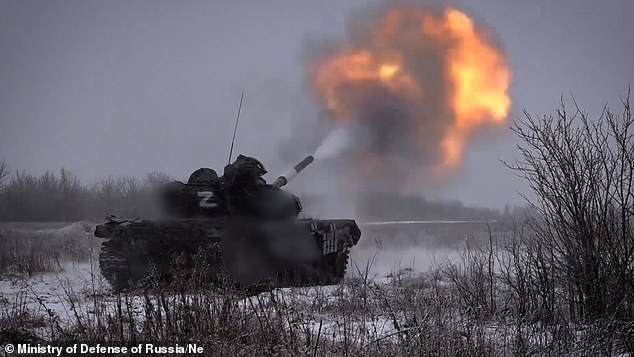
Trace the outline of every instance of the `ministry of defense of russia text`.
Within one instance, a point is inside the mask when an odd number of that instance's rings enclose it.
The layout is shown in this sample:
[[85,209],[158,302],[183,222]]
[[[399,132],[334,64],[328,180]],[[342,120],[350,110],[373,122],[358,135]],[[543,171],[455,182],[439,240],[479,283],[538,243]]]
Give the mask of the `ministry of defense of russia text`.
[[43,353],[61,356],[62,352],[69,354],[84,354],[88,353],[93,354],[185,354],[200,354],[204,353],[204,347],[196,344],[191,344],[181,345],[177,344],[168,346],[164,345],[156,345],[148,343],[131,346],[104,346],[99,344],[93,345],[83,343],[81,344],[75,344],[64,347],[36,344],[38,345],[24,344],[17,344],[17,354],[41,354]]

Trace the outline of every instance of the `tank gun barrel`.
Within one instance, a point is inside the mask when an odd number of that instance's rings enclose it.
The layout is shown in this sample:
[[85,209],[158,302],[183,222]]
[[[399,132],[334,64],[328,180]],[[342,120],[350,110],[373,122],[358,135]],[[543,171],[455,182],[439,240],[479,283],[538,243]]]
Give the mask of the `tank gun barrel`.
[[281,175],[274,181],[272,185],[278,188],[285,186],[289,182],[310,164],[314,161],[314,157],[312,155],[308,155],[300,162],[291,169],[285,173]]

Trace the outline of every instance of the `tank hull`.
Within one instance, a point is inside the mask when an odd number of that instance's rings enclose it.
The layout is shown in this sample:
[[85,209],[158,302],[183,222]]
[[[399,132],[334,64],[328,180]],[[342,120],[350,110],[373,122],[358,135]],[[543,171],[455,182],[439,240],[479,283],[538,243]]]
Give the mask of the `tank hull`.
[[[161,281],[172,280],[176,277],[203,276],[203,280],[214,285],[228,285],[245,288],[265,283],[269,287],[307,286],[336,284],[342,280],[346,271],[350,248],[356,244],[360,237],[360,231],[354,220],[323,220],[301,219],[290,222],[238,223],[225,217],[186,219],[152,220],[129,220],[110,216],[105,224],[97,226],[95,236],[108,239],[102,243],[99,259],[100,270],[115,292],[158,283],[157,276]],[[253,256],[258,257],[259,263],[254,261]]]

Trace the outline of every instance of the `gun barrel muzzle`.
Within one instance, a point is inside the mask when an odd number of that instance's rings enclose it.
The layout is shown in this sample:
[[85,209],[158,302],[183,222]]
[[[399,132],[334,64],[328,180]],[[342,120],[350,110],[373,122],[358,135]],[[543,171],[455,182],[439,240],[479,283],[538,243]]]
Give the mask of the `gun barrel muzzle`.
[[312,155],[308,155],[300,162],[291,169],[285,173],[281,175],[274,181],[273,186],[278,187],[278,188],[282,187],[292,180],[297,174],[306,168],[310,164],[314,161],[314,157]]

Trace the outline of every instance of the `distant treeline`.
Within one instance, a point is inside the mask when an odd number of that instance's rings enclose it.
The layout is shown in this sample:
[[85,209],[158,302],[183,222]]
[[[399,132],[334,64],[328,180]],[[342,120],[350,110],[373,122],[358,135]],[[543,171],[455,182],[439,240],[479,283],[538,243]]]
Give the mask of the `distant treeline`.
[[361,215],[366,218],[376,220],[496,220],[512,216],[521,216],[524,212],[524,208],[515,207],[513,208],[507,206],[503,212],[489,208],[465,206],[461,201],[434,201],[423,198],[425,197],[397,195],[389,193],[375,193],[362,198],[359,206]]
[[[0,221],[59,221],[100,220],[110,213],[128,217],[154,217],[159,211],[157,188],[170,180],[168,176],[158,172],[148,173],[143,180],[130,176],[107,177],[90,184],[82,183],[78,177],[68,170],[62,169],[58,172],[47,172],[38,176],[24,172],[17,172],[11,175],[0,161]],[[517,208],[503,212],[489,208],[469,207],[458,201],[432,201],[416,196],[401,196],[388,193],[376,193],[362,199],[358,204],[360,216],[367,219],[382,220],[494,220],[518,215]]]
[[170,179],[163,173],[150,173],[142,180],[128,176],[104,178],[92,184],[83,184],[79,178],[68,170],[63,169],[56,173],[50,171],[38,176],[23,172],[17,172],[10,176],[4,164],[0,163],[0,221],[63,221],[100,220],[109,214],[116,214],[131,217],[136,217],[154,214],[156,207],[153,203],[156,188]]

